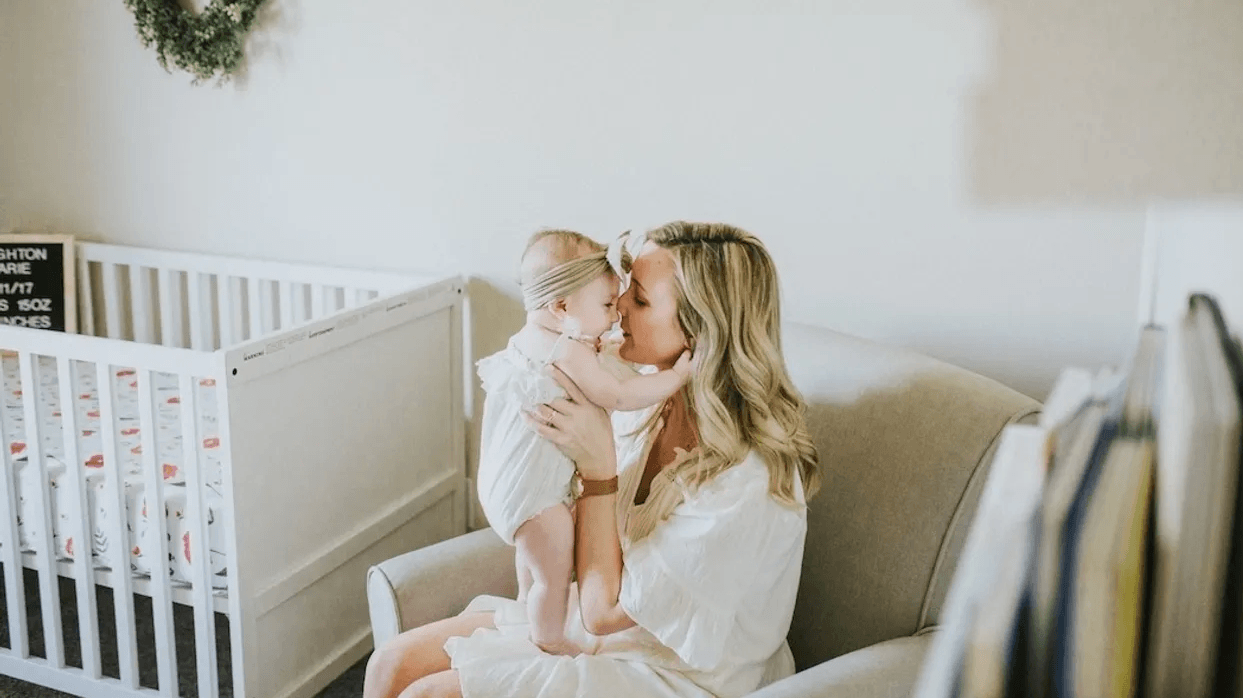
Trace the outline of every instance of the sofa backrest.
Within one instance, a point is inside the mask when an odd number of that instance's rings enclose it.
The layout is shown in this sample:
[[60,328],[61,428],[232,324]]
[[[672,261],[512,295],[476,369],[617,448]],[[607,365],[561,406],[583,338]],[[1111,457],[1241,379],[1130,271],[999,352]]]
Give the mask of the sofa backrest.
[[783,331],[783,348],[793,380],[809,404],[809,427],[818,448],[823,476],[821,490],[809,505],[807,539],[798,600],[789,639],[799,670],[876,642],[912,634],[936,622],[990,462],[995,439],[1008,422],[1034,420],[1040,403],[990,379],[917,353],[806,325],[787,324]]

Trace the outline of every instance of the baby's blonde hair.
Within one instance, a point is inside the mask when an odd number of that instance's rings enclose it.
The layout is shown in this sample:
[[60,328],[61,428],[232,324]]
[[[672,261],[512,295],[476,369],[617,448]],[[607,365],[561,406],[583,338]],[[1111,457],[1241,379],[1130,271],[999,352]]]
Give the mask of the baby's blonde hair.
[[535,233],[530,237],[521,257],[520,270],[520,283],[526,287],[546,272],[555,267],[583,256],[604,251],[606,247],[602,244],[581,233],[564,229],[544,229]]
[[699,366],[687,388],[689,407],[697,427],[701,455],[678,466],[673,476],[695,487],[742,461],[752,449],[770,468],[770,494],[789,505],[795,503],[794,477],[801,476],[807,500],[819,490],[820,476],[817,451],[806,425],[806,404],[788,374],[781,346],[778,275],[771,258],[758,238],[731,225],[676,221],[647,232],[647,239],[668,250],[674,257],[679,324],[692,341]]

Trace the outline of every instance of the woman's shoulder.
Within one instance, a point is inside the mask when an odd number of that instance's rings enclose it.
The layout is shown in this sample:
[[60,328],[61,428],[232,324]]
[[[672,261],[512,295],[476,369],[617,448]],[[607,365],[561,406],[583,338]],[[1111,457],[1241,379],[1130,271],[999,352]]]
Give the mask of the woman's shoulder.
[[752,449],[742,461],[722,471],[689,496],[687,500],[699,500],[708,504],[722,505],[732,509],[743,509],[781,514],[790,513],[802,516],[805,505],[792,506],[783,503],[773,496],[770,490],[771,469],[760,455]]

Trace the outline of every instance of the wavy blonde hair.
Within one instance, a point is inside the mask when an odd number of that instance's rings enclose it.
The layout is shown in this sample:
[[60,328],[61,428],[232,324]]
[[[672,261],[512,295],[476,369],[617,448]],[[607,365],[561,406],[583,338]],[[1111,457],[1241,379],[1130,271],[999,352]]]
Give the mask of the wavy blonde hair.
[[[753,448],[770,470],[770,494],[783,503],[795,504],[794,476],[800,474],[807,500],[819,490],[820,480],[817,451],[806,426],[806,404],[788,374],[781,347],[778,276],[771,258],[760,240],[746,231],[724,224],[675,221],[648,232],[646,238],[669,251],[676,261],[675,284],[678,295],[678,319],[684,333],[691,338],[699,367],[683,392],[698,430],[699,455],[675,467],[674,478],[695,488],[742,461]],[[657,411],[645,428],[654,428]]]

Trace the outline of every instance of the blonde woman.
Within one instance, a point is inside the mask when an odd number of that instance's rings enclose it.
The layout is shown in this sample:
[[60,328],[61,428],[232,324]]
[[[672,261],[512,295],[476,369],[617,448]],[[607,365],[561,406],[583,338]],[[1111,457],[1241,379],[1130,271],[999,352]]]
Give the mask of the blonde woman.
[[662,405],[636,413],[617,413],[613,422],[562,374],[555,375],[569,396],[538,408],[529,417],[531,425],[575,462],[585,488],[577,502],[575,566],[578,582],[572,591],[566,633],[592,652],[572,657],[545,654],[531,643],[523,605],[511,600],[479,596],[458,616],[406,632],[372,655],[365,686],[366,698],[433,696],[560,698],[564,696],[638,697],[741,696],[794,671],[785,640],[793,612],[806,530],[805,502],[819,487],[817,457],[805,424],[805,404],[793,387],[782,359],[777,274],[765,247],[753,236],[729,225],[674,222],[651,231],[632,265],[630,284],[618,302],[624,341],[619,354],[630,362],[669,369],[687,347],[695,351],[697,365],[689,384]]

